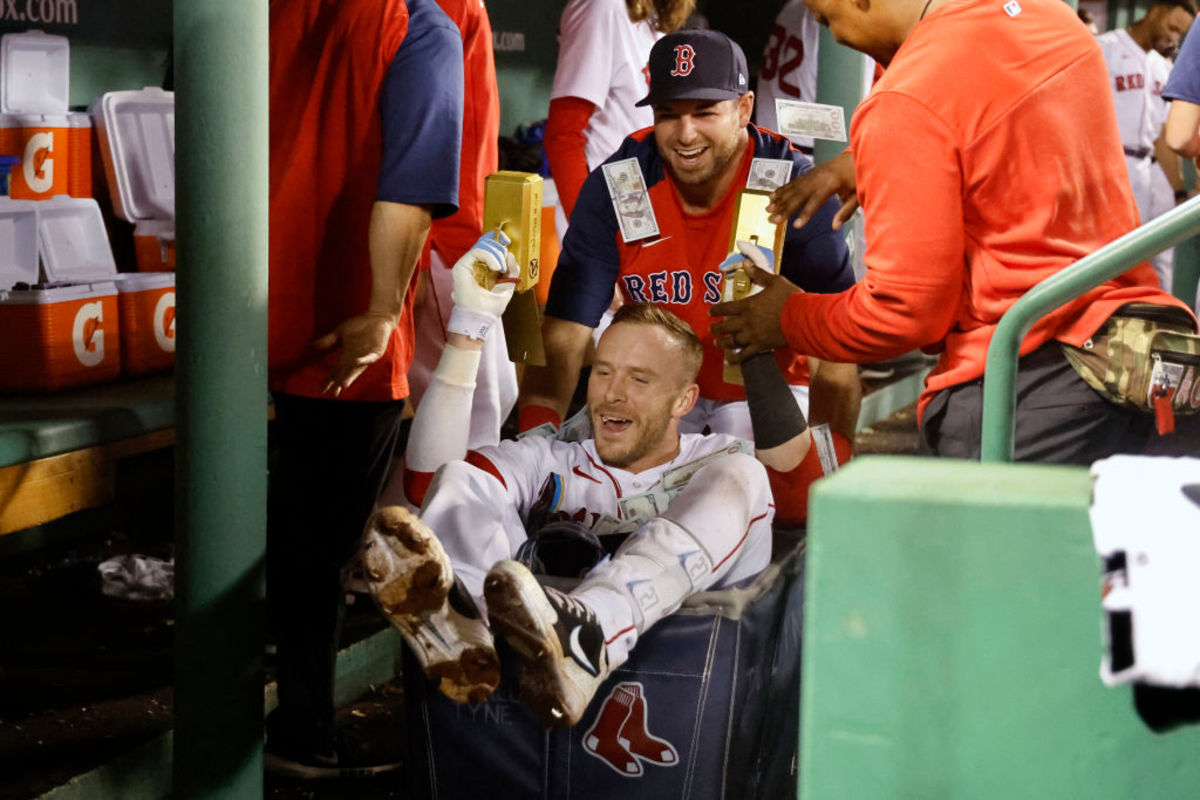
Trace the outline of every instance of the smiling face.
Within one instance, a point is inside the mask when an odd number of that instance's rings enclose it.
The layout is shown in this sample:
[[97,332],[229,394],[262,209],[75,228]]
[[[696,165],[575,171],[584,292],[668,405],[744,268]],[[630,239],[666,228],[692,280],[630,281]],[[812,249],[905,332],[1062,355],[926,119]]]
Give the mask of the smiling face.
[[601,337],[593,362],[587,393],[596,450],[605,464],[636,473],[671,460],[678,452],[678,420],[692,408],[698,395],[698,387],[694,381],[698,362],[668,330],[655,324],[615,321]]
[[654,106],[654,127],[657,146],[669,172],[676,183],[695,187],[720,184],[722,178],[731,178],[738,165],[737,157],[748,143],[747,127],[753,107],[753,93],[749,93],[730,100],[672,100]]

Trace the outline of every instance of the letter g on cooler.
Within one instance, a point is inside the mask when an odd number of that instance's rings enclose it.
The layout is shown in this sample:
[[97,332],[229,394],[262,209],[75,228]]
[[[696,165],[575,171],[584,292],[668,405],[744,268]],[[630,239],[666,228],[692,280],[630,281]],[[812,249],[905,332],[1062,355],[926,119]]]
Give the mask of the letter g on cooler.
[[154,324],[154,334],[156,342],[161,349],[166,352],[175,352],[175,292],[166,292],[158,300],[155,307],[153,316]]
[[103,322],[103,306],[100,301],[83,304],[77,312],[73,324],[72,339],[75,356],[84,367],[92,367],[101,363],[104,359],[105,354]]
[[31,136],[27,142],[22,162],[22,169],[25,182],[32,192],[42,194],[50,191],[54,184],[53,132],[40,132]]

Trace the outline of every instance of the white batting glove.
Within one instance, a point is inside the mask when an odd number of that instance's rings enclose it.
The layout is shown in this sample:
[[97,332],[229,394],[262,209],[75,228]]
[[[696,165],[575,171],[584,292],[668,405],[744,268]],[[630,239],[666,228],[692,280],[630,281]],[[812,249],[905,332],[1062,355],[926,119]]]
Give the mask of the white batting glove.
[[757,268],[774,274],[774,254],[771,249],[747,240],[737,240],[736,247],[718,267],[727,276],[743,267],[744,261],[749,261]]
[[[460,333],[475,339],[483,339],[502,314],[512,296],[520,269],[515,258],[507,249],[512,240],[502,233],[488,232],[479,238],[473,247],[452,266],[453,289],[452,294],[454,305],[447,327],[448,331]],[[496,282],[490,289],[480,284],[477,274],[477,264],[482,264],[488,272],[496,274]]]

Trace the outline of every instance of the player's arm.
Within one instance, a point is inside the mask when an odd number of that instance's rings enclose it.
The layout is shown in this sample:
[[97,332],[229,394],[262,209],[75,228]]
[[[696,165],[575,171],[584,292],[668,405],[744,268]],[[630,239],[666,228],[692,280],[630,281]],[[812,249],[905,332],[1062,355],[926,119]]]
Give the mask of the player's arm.
[[[383,495],[394,504],[401,494],[407,503],[419,508],[435,471],[444,464],[467,457],[476,377],[485,340],[496,326],[512,294],[519,268],[513,256],[506,250],[507,237],[497,240],[495,233],[487,233],[452,267],[454,307],[447,324],[447,341],[422,402],[418,407],[411,427],[402,469],[398,471],[400,486],[390,485]],[[479,285],[476,275],[476,264],[484,265],[499,278],[490,288]]]
[[793,395],[773,354],[763,352],[743,361],[741,366],[755,442],[756,458],[766,466],[776,508],[776,523],[786,527],[802,524],[807,518],[807,502],[810,485],[826,474],[806,420]]
[[1163,136],[1166,145],[1178,155],[1190,158],[1200,158],[1200,105],[1183,100],[1176,99],[1171,102],[1165,124]]
[[588,175],[586,155],[586,129],[597,106],[589,100],[579,97],[570,96],[554,98],[550,102],[544,140],[546,154],[560,204],[567,218],[571,216],[580,191]]
[[446,19],[410,35],[396,52],[385,77],[380,99],[382,155],[368,234],[371,283],[369,306],[364,312],[345,321],[313,343],[319,349],[342,347],[338,362],[332,370],[324,390],[339,394],[373,363],[383,357],[404,305],[404,299],[433,218],[451,215],[457,210],[464,90],[462,44],[458,29]]
[[848,453],[855,434],[862,398],[862,387],[857,364],[841,363],[809,358],[810,374],[809,416],[814,425],[828,424],[836,444],[843,447]]
[[858,186],[871,215],[872,227],[864,260],[868,266],[865,280],[836,295],[802,292],[785,278],[756,271],[750,277],[765,289],[742,300],[714,305],[709,314],[726,318],[711,328],[715,334],[738,339],[746,356],[787,344],[798,352],[834,361],[860,363],[894,357],[941,341],[953,325],[962,292],[964,242],[961,171],[957,144],[940,119],[905,95],[886,93],[868,98],[872,114],[860,116],[856,170]]
[[1163,132],[1154,143],[1155,158],[1177,198],[1179,198],[1185,190],[1182,162],[1179,155],[1172,149],[1168,145],[1165,138],[1165,127]]

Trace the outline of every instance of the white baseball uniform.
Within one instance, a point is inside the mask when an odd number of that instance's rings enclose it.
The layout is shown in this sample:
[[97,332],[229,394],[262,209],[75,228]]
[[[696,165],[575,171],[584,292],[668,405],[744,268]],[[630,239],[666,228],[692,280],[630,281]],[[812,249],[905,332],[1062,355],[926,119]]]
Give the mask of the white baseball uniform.
[[[645,97],[649,87],[647,65],[650,49],[661,35],[646,21],[635,23],[630,21],[624,0],[570,0],[561,15],[558,33],[559,52],[550,99],[578,97],[597,106],[585,132],[587,139],[585,150],[588,171],[593,170],[617,149],[628,134],[654,124],[650,107],[636,107],[635,103]],[[560,206],[556,219],[560,241],[568,225]]]
[[[803,4],[802,0],[788,0],[777,15],[765,47],[756,90],[756,125],[777,131],[777,120],[775,102],[776,98],[812,102],[817,100],[817,81],[819,26],[812,14]],[[799,147],[811,149],[814,143],[812,137],[789,137]]]
[[[1109,71],[1119,129],[1133,191],[1143,224],[1153,218],[1156,211],[1153,198],[1154,171],[1162,172],[1152,161],[1154,143],[1161,133],[1167,112],[1167,105],[1161,95],[1170,71],[1170,63],[1155,50],[1144,51],[1122,27],[1095,37],[1100,45]],[[1173,251],[1169,250],[1155,256],[1152,261],[1163,287],[1170,291]]]
[[[469,417],[474,389],[460,367],[451,381],[440,364],[413,421],[404,470],[397,471],[379,503],[419,506],[422,519],[433,529],[468,591],[483,608],[483,581],[495,562],[514,556],[528,537],[527,528],[572,519],[597,535],[631,533],[614,556],[597,565],[574,592],[598,614],[613,667],[625,662],[640,633],[677,608],[692,593],[735,582],[756,574],[769,563],[774,504],[765,467],[751,456],[752,445],[729,435],[681,435],[679,453],[672,461],[635,474],[603,463],[590,438],[577,443],[532,435],[467,452],[465,419]],[[447,345],[445,359],[476,365],[479,358]]]

